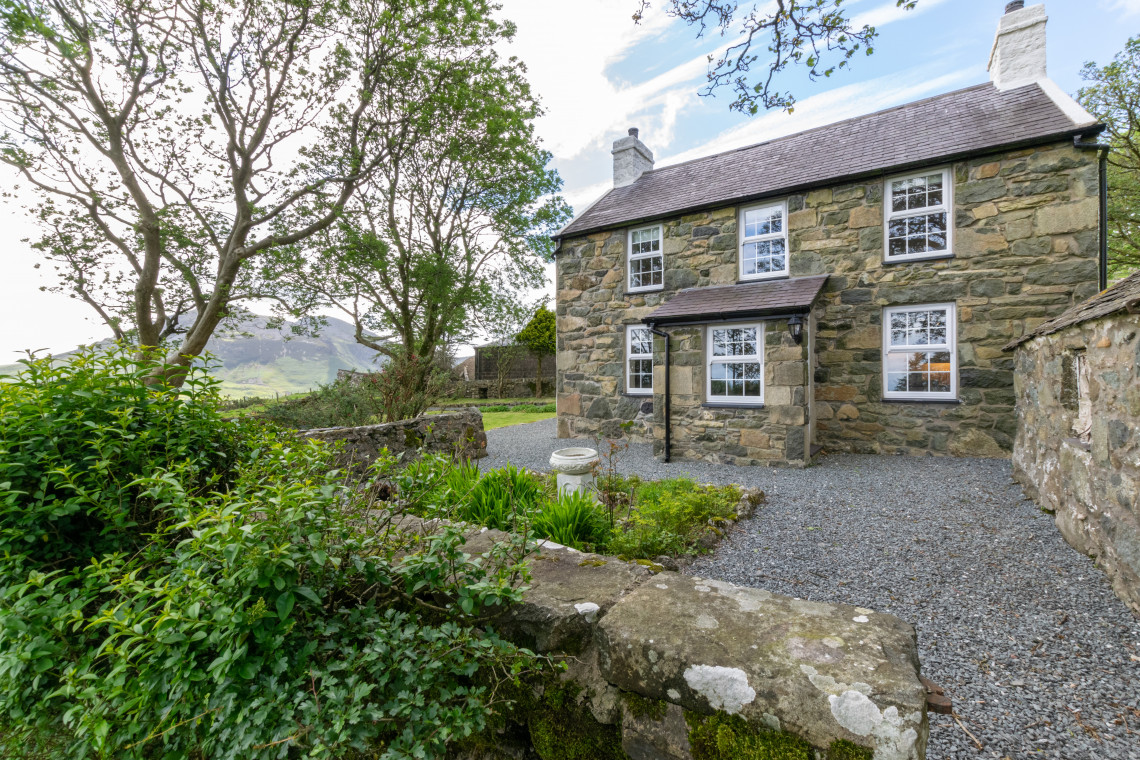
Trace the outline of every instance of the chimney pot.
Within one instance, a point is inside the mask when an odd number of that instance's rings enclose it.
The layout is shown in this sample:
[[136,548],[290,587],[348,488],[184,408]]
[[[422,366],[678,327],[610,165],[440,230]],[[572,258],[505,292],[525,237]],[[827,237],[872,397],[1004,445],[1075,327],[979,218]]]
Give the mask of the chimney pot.
[[639,135],[639,130],[635,127],[628,128],[628,135],[637,139]]
[[1024,8],[1024,0],[1014,0],[1008,3],[1005,8],[1005,13],[1007,14]]

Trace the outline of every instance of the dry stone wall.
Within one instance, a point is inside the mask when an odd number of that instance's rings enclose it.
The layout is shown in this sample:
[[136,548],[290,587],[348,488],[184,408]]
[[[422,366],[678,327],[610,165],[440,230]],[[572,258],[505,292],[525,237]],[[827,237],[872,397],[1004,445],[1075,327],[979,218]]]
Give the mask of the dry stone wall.
[[359,468],[367,467],[385,449],[393,455],[422,451],[441,453],[465,459],[485,458],[487,442],[481,414],[477,408],[471,407],[462,411],[433,415],[424,415],[414,419],[370,426],[311,429],[299,434],[305,437],[335,443],[343,443],[346,463]]
[[[775,757],[841,757],[855,760],[918,760],[924,757],[928,732],[925,688],[920,680],[914,628],[893,616],[847,605],[807,602],[713,580],[697,578],[545,543],[530,561],[531,580],[522,600],[490,624],[508,639],[568,664],[562,677],[546,684],[475,750],[456,753],[463,758],[539,757],[543,760],[625,760],[737,760],[732,739],[760,735]],[[496,531],[475,528],[467,534],[466,552],[480,555],[507,536]],[[434,523],[407,517],[402,528],[420,533],[431,532]]]
[[[1054,513],[1057,526],[1070,545],[1093,558],[1109,576],[1116,594],[1140,615],[1140,351],[1140,316],[1125,314],[1076,325],[1026,342],[1017,351],[1016,385],[1018,428],[1013,457],[1014,477],[1042,507]],[[1080,423],[1083,386],[1078,376],[1081,363],[1086,367],[1087,391],[1083,396],[1088,409]],[[1079,435],[1086,424],[1090,425],[1086,441]]]
[[[1063,143],[953,163],[953,257],[937,260],[883,263],[883,177],[787,196],[791,276],[831,274],[815,310],[817,325],[810,364],[814,393],[803,402],[771,404],[773,408],[799,407],[812,414],[805,425],[782,424],[779,434],[773,427],[784,411],[696,412],[695,400],[703,397],[703,344],[700,330],[676,328],[674,405],[687,415],[674,421],[673,438],[721,437],[682,445],[682,455],[722,461],[774,461],[772,451],[796,454],[796,427],[815,431],[816,441],[830,449],[856,452],[1008,456],[1015,433],[1012,359],[1001,346],[1097,291],[1097,168],[1094,156]],[[622,421],[638,421],[634,439],[660,439],[663,375],[656,370],[653,424],[647,424],[643,397],[624,396],[624,325],[638,322],[682,288],[732,284],[737,281],[737,206],[663,219],[664,290],[646,293],[625,293],[626,228],[564,240],[557,261],[559,436],[616,434]],[[883,402],[881,377],[882,313],[884,306],[949,302],[958,305],[959,404]],[[734,430],[738,427],[753,441],[767,445],[747,446]],[[740,420],[756,422],[757,428],[740,427]]]

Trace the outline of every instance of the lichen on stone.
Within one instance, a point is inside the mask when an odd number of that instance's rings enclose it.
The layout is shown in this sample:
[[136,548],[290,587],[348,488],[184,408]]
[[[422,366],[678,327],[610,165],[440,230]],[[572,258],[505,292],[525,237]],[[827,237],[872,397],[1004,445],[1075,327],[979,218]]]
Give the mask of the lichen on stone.
[[728,714],[738,713],[745,704],[749,704],[755,700],[756,692],[748,683],[747,675],[742,669],[704,665],[693,665],[686,669],[683,675],[687,685],[695,692],[705,698],[714,710],[722,710]]
[[608,561],[598,558],[593,559],[585,559],[578,563],[580,567],[598,567],[605,566]]

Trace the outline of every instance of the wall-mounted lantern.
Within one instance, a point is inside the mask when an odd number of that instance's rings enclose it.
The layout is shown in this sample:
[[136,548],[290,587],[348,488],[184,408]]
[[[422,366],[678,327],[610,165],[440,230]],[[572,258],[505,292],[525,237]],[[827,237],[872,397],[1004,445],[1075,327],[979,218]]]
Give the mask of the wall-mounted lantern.
[[789,317],[787,325],[789,334],[797,345],[801,344],[803,339],[803,327],[804,321],[802,315],[796,314]]

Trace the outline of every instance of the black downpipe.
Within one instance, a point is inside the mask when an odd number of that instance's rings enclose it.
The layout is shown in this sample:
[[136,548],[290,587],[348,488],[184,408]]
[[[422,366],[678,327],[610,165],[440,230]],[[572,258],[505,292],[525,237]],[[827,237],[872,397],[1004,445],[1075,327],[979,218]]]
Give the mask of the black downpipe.
[[663,410],[664,428],[664,463],[670,463],[671,436],[670,429],[670,334],[656,328],[652,323],[647,326],[651,333],[664,338],[665,342],[664,365],[664,406]]
[[1108,285],[1108,239],[1107,204],[1108,191],[1107,184],[1107,156],[1111,149],[1110,145],[1098,142],[1086,143],[1079,136],[1074,139],[1074,148],[1088,150],[1097,150],[1099,154],[1099,236],[1100,240],[1099,261],[1099,290],[1104,291]]

